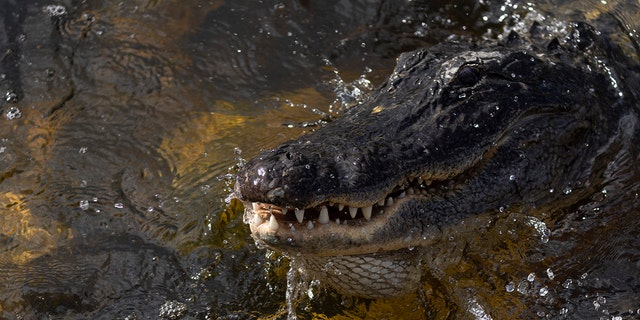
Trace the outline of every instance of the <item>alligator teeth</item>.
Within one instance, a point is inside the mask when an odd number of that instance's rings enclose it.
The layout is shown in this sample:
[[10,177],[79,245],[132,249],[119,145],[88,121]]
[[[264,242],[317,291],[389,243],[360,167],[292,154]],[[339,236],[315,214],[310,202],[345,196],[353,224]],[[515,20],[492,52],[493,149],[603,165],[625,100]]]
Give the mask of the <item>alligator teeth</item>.
[[295,211],[295,215],[298,222],[301,223],[303,222],[304,218],[304,214],[305,210],[303,209],[296,209]]
[[283,209],[282,207],[281,213],[282,211],[282,215],[286,215],[286,214],[288,210],[285,206]]
[[356,207],[349,207],[349,213],[352,219],[355,219],[355,217],[357,213],[358,208]]
[[372,206],[367,206],[369,207],[364,207],[362,208],[363,214],[366,220],[370,220],[371,219],[372,211]]
[[392,197],[388,197],[386,200],[385,205],[388,206],[392,206],[394,202]]
[[338,210],[341,211],[344,209],[344,204],[339,204],[338,206]]
[[256,214],[256,215],[253,216],[253,221],[252,223],[256,225],[261,225],[264,221],[260,216]]
[[270,217],[268,226],[271,231],[274,231],[278,230],[279,226],[279,224],[276,219],[274,215],[271,215]]
[[307,228],[308,230],[312,230],[314,227],[313,223],[310,219],[307,224]]
[[384,197],[383,199],[379,200],[376,204],[380,206],[383,206],[385,202],[385,201]]
[[319,217],[318,222],[321,224],[325,224],[329,223],[329,217],[328,210],[326,206],[322,206]]
[[406,196],[406,192],[404,191],[399,195],[398,194],[397,198],[401,199],[405,197]]
[[338,218],[336,218],[335,223],[338,225],[340,225],[340,219]]
[[254,212],[260,210],[260,204],[256,202],[252,202],[252,208]]

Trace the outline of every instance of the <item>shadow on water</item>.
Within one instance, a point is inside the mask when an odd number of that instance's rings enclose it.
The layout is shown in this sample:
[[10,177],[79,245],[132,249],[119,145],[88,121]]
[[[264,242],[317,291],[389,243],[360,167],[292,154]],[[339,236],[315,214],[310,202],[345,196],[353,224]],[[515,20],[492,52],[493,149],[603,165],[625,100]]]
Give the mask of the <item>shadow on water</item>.
[[[229,197],[234,167],[257,152],[312,130],[362,99],[388,75],[399,53],[448,39],[463,40],[498,37],[505,27],[514,27],[527,9],[491,1],[461,1],[457,6],[444,1],[225,1],[221,0],[53,1],[0,0],[0,257],[0,314],[6,318],[212,318],[286,318],[286,281],[289,264],[288,258],[256,248],[242,217],[243,205]],[[376,301],[345,297],[312,283],[295,302],[300,318],[364,318],[441,316],[459,311],[435,288],[407,297]],[[540,237],[522,224],[512,227],[521,237]],[[527,290],[541,290],[544,282],[526,281]],[[626,264],[611,266],[631,274]],[[441,249],[457,251],[455,244]],[[507,224],[489,231],[499,233]],[[598,299],[587,296],[588,304]]]

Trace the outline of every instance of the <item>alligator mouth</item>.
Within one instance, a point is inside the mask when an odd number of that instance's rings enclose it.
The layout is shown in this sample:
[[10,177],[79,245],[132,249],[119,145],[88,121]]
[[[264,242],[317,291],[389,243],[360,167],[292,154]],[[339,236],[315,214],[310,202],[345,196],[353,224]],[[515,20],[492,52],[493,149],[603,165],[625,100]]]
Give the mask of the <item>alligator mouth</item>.
[[[339,234],[350,237],[356,242],[360,239],[367,238],[375,232],[388,226],[392,217],[400,211],[403,205],[418,198],[423,199],[454,190],[459,182],[459,176],[444,180],[430,180],[419,177],[409,179],[398,185],[383,198],[367,206],[354,206],[344,203],[324,202],[317,205],[305,208],[297,208],[290,206],[281,206],[260,202],[243,201],[246,207],[245,222],[249,225],[255,237],[268,245],[272,244],[279,247],[284,243],[296,247],[303,247],[302,243],[309,239],[316,239],[324,237],[334,237]],[[393,241],[383,244],[364,241],[362,245],[347,249],[343,248],[322,248],[322,255],[345,254],[361,254],[375,252],[381,250],[395,250],[408,247],[406,241],[401,245],[394,244]],[[307,250],[308,254],[315,250]]]
[[325,202],[316,206],[301,209],[287,206],[283,207],[267,203],[255,202],[251,202],[251,209],[261,220],[269,222],[269,227],[275,231],[280,227],[277,223],[291,223],[295,222],[306,225],[307,229],[312,230],[315,225],[323,225],[331,223],[347,225],[351,225],[357,222],[368,221],[376,217],[385,213],[385,209],[394,207],[394,203],[408,196],[434,194],[437,190],[448,189],[455,184],[450,179],[447,187],[440,181],[426,180],[419,177],[397,186],[393,191],[383,198],[368,206],[360,207],[337,203]]
[[346,225],[351,225],[357,222],[368,221],[377,216],[384,214],[385,208],[393,207],[394,203],[408,195],[415,195],[415,190],[413,187],[394,192],[388,196],[371,205],[363,207],[352,206],[345,204],[334,204],[330,202],[326,202],[314,207],[300,209],[291,207],[282,207],[271,204],[258,202],[251,202],[251,210],[261,219],[267,223],[270,229],[274,231],[278,230],[280,223],[297,223],[305,226],[308,230],[312,230],[316,225],[325,225],[331,223]]

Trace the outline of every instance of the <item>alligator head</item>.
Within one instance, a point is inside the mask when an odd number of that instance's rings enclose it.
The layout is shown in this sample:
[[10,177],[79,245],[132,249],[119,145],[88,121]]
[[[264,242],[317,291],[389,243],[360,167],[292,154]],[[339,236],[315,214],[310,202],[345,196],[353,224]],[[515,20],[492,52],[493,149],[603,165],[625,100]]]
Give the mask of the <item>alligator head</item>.
[[623,94],[612,71],[586,58],[590,28],[579,24],[574,34],[580,41],[568,39],[562,46],[557,40],[537,46],[512,35],[510,42],[480,48],[472,45],[447,43],[423,50],[402,54],[393,73],[369,101],[346,111],[341,117],[314,132],[261,153],[238,172],[235,193],[247,206],[245,217],[257,242],[272,249],[287,252],[301,261],[311,273],[345,293],[368,297],[385,297],[413,290],[420,277],[420,257],[411,249],[429,246],[444,229],[468,217],[489,212],[499,212],[498,208],[510,206],[553,206],[560,192],[552,193],[550,189],[560,190],[568,184],[586,181],[593,172],[594,161],[605,154],[625,112]]

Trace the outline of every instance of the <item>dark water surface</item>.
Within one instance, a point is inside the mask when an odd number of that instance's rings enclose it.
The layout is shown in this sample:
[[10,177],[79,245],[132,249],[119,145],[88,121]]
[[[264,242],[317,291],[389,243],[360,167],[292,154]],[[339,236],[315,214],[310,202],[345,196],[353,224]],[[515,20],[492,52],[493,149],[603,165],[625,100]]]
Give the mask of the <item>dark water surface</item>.
[[[287,258],[256,248],[242,219],[243,207],[229,195],[235,166],[256,153],[315,128],[361,100],[387,76],[400,52],[434,44],[448,38],[463,41],[500,38],[506,29],[526,30],[524,25],[541,18],[561,29],[564,19],[587,18],[597,20],[603,15],[619,17],[608,28],[624,27],[635,38],[634,15],[637,3],[582,2],[582,7],[560,1],[531,4],[497,1],[461,1],[454,5],[444,1],[229,1],[215,0],[62,1],[0,0],[0,318],[196,319],[287,318],[286,277],[289,266]],[[488,318],[480,302],[471,303],[471,310],[460,310],[444,297],[413,296],[376,301],[345,297],[312,284],[296,302],[299,318],[417,318],[442,316]],[[528,307],[517,306],[518,296],[533,295],[547,298],[582,281],[596,281],[588,273],[553,281],[553,268],[534,275],[507,269],[510,279],[504,288],[483,288],[481,283],[463,284],[499,293],[506,310]],[[571,316],[576,304],[587,304],[598,315],[613,318],[603,295],[579,296],[573,304],[548,303],[549,310],[536,309],[539,316]],[[508,222],[487,232],[487,237],[505,232],[546,241],[550,231],[542,221],[530,220],[523,224]],[[639,262],[619,264],[613,259],[612,266],[620,269],[621,281],[635,280],[636,293],[640,282]],[[630,236],[618,241],[639,244],[637,224],[612,223],[612,232],[626,232]],[[640,305],[628,304],[627,315],[639,315]],[[515,240],[504,253],[521,254]],[[551,245],[563,245],[551,232]],[[482,246],[467,248],[480,255]]]

